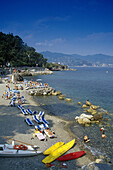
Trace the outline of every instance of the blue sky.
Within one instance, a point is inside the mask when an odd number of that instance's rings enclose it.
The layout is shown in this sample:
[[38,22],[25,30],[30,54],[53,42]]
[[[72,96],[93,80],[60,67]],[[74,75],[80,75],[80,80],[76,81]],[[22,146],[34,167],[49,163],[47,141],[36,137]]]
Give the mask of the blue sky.
[[59,52],[69,54],[79,54],[83,55],[100,53],[112,55],[113,57],[113,0],[4,0],[0,0],[0,31],[7,34],[9,33],[13,33],[13,35],[19,35],[27,45],[35,48],[37,52],[48,51],[55,52]]

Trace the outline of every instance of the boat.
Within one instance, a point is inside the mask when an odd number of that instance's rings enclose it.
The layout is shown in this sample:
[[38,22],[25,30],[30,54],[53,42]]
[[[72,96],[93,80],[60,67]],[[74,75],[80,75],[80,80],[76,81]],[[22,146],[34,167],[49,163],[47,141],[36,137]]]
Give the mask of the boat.
[[38,151],[33,148],[32,146],[28,145],[14,145],[4,144],[0,144],[0,157],[21,157],[34,156],[39,154],[43,152],[42,151]]
[[44,155],[49,155],[50,154],[57,149],[63,145],[64,145],[64,142],[58,142],[56,143],[43,152]]
[[48,156],[41,161],[46,164],[47,163],[51,163],[52,162],[59,157],[69,150],[74,144],[75,143],[75,139],[73,139],[73,140],[63,145],[57,149]]
[[77,151],[79,152],[75,152],[64,155],[56,159],[59,161],[66,161],[76,159],[84,155],[85,153],[85,151]]

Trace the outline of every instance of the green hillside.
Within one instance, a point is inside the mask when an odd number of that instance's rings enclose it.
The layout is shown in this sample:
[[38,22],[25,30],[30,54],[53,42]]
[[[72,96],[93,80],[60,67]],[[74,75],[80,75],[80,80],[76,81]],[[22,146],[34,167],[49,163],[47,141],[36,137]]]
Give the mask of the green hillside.
[[44,58],[42,54],[37,53],[33,47],[30,47],[25,43],[23,41],[19,36],[13,36],[15,35],[8,33],[10,34],[5,34],[1,32],[0,33],[0,65],[3,66],[34,66],[38,65],[40,67],[44,67],[47,63],[47,59]]

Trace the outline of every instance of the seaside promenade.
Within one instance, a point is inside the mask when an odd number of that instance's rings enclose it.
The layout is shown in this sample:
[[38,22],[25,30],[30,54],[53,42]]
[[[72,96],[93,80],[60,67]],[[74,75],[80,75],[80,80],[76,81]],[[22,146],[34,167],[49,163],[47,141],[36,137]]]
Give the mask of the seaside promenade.
[[[55,138],[51,139],[47,137],[47,140],[43,141],[39,141],[39,139],[35,137],[36,138],[32,139],[32,136],[34,132],[34,125],[33,127],[29,127],[24,121],[26,117],[20,111],[17,107],[8,107],[10,100],[5,100],[2,96],[5,90],[7,90],[6,85],[4,82],[0,83],[0,130],[1,128],[0,135],[0,143],[4,144],[5,143],[11,144],[11,140],[5,139],[4,140],[3,136],[13,138],[13,139],[28,143],[32,145],[38,145],[41,151],[43,152],[52,145],[56,143],[57,142],[62,141],[66,143],[70,141],[76,137],[70,132],[69,127],[71,123],[54,116],[53,116],[48,115],[45,111],[45,117],[46,119],[49,123],[49,127],[50,127],[52,131],[54,131],[57,138]],[[0,165],[1,165],[0,169],[3,170],[3,169],[8,170],[12,169],[16,170],[20,170],[24,169],[28,170],[32,168],[37,170],[40,169],[47,169],[43,163],[42,164],[42,160],[46,157],[42,154],[39,155],[34,157],[24,158],[4,158],[0,158]],[[92,162],[92,159],[89,159],[89,153],[86,149],[86,155],[78,159],[66,162],[67,166],[67,169],[81,169],[82,166],[88,164]],[[20,94],[25,97],[26,101],[26,103],[21,105],[26,109],[30,109],[33,111],[43,111],[39,104],[37,103],[33,100],[33,96],[29,96],[24,87],[24,90],[20,90]],[[74,147],[68,151],[68,153],[72,152],[79,151],[81,150],[79,144],[76,139],[76,143]],[[56,167],[61,165],[61,163],[56,160],[54,163]],[[14,86],[14,85],[10,83],[9,85],[12,90]],[[31,119],[33,119],[31,115],[26,116]],[[19,144],[16,141],[15,144]]]

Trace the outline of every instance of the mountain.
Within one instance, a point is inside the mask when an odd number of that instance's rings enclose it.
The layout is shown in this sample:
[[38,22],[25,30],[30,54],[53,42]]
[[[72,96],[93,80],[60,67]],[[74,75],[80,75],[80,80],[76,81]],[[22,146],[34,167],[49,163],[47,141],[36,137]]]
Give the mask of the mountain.
[[49,61],[47,62],[58,63],[70,66],[72,67],[73,66],[113,66],[113,56],[112,56],[101,54],[88,55],[84,56],[76,54],[70,54],[72,55],[62,53],[58,53],[54,52],[44,51],[45,52],[41,52],[41,53],[45,59],[46,58]]

